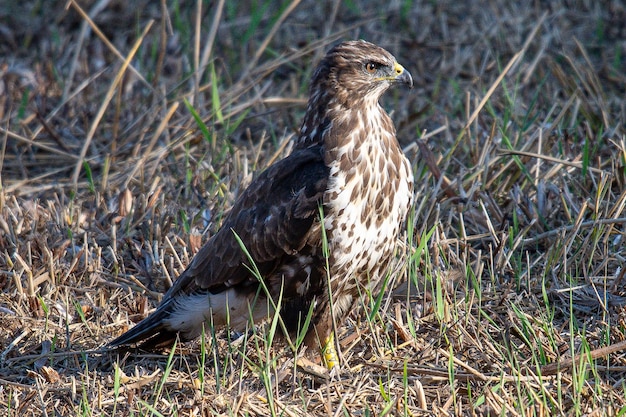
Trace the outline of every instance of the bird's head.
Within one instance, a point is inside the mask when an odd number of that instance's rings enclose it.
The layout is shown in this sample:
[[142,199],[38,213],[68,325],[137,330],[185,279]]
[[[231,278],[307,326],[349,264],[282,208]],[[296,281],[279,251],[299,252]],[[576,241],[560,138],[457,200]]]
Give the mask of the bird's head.
[[347,104],[362,100],[370,102],[377,102],[381,95],[389,88],[394,85],[405,85],[412,89],[413,83],[411,75],[388,51],[376,45],[362,40],[340,43],[329,51],[318,66],[313,76],[311,87],[312,99],[316,92],[322,91],[333,96],[332,99]]
[[[379,106],[378,102],[383,93],[392,86],[399,85],[413,86],[413,81],[409,72],[403,68],[389,52],[379,46],[360,40],[340,43],[329,51],[319,64],[314,72],[311,82],[309,102],[296,146],[304,147],[329,140],[330,127],[333,126],[333,140],[342,140],[348,137],[347,133],[354,130],[359,118],[380,119],[379,123],[384,123],[389,131],[393,130],[393,125],[386,112]],[[356,115],[351,111],[356,111]]]

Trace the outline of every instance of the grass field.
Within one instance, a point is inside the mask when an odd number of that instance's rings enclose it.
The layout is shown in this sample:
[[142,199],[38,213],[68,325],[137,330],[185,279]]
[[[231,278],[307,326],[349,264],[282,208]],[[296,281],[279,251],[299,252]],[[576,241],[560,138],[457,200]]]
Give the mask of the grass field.
[[[278,415],[282,416],[485,415],[626,415],[626,3],[622,1],[347,1],[331,3],[308,1],[48,1],[0,2],[0,416],[43,416]],[[201,339],[164,352],[109,352],[101,347],[148,314],[204,241],[214,232],[237,195],[261,169],[287,154],[303,115],[312,68],[334,42],[359,37],[388,48],[414,76],[416,89],[391,91],[383,103],[394,119],[402,147],[413,165],[416,181],[415,210],[407,229],[402,263],[387,283],[383,297],[368,293],[338,331],[343,361],[339,374],[329,379],[312,364],[303,364],[268,324],[240,337],[216,328]]]

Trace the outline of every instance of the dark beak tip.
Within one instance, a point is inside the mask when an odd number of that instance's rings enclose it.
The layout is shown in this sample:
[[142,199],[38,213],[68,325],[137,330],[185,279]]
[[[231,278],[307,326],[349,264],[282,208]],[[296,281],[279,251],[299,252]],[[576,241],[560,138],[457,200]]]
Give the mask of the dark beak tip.
[[413,88],[413,78],[409,72],[405,70],[403,76],[404,77],[403,82],[407,85],[408,85],[410,89]]
[[410,73],[406,70],[405,70],[398,76],[398,81],[408,86],[409,89],[412,89],[414,85],[412,77]]

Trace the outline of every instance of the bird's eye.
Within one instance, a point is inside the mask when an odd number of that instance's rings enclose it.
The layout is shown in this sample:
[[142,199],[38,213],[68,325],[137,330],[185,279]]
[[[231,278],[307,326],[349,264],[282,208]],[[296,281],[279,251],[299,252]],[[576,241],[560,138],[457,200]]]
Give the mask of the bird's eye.
[[365,68],[368,73],[373,74],[377,71],[379,67],[380,66],[373,62],[368,62],[367,64],[366,62]]

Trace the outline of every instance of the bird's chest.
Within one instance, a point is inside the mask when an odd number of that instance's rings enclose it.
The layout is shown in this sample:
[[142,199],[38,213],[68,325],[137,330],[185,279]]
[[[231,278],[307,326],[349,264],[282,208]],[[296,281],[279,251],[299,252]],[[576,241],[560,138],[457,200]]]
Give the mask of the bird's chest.
[[331,166],[329,187],[325,197],[325,204],[328,209],[324,220],[331,256],[331,280],[335,281],[335,285],[354,279],[369,280],[371,286],[375,286],[385,272],[385,268],[393,254],[402,223],[406,218],[412,199],[413,179],[409,163],[398,148],[390,150],[374,144],[350,153],[348,149],[338,153],[337,162]]

